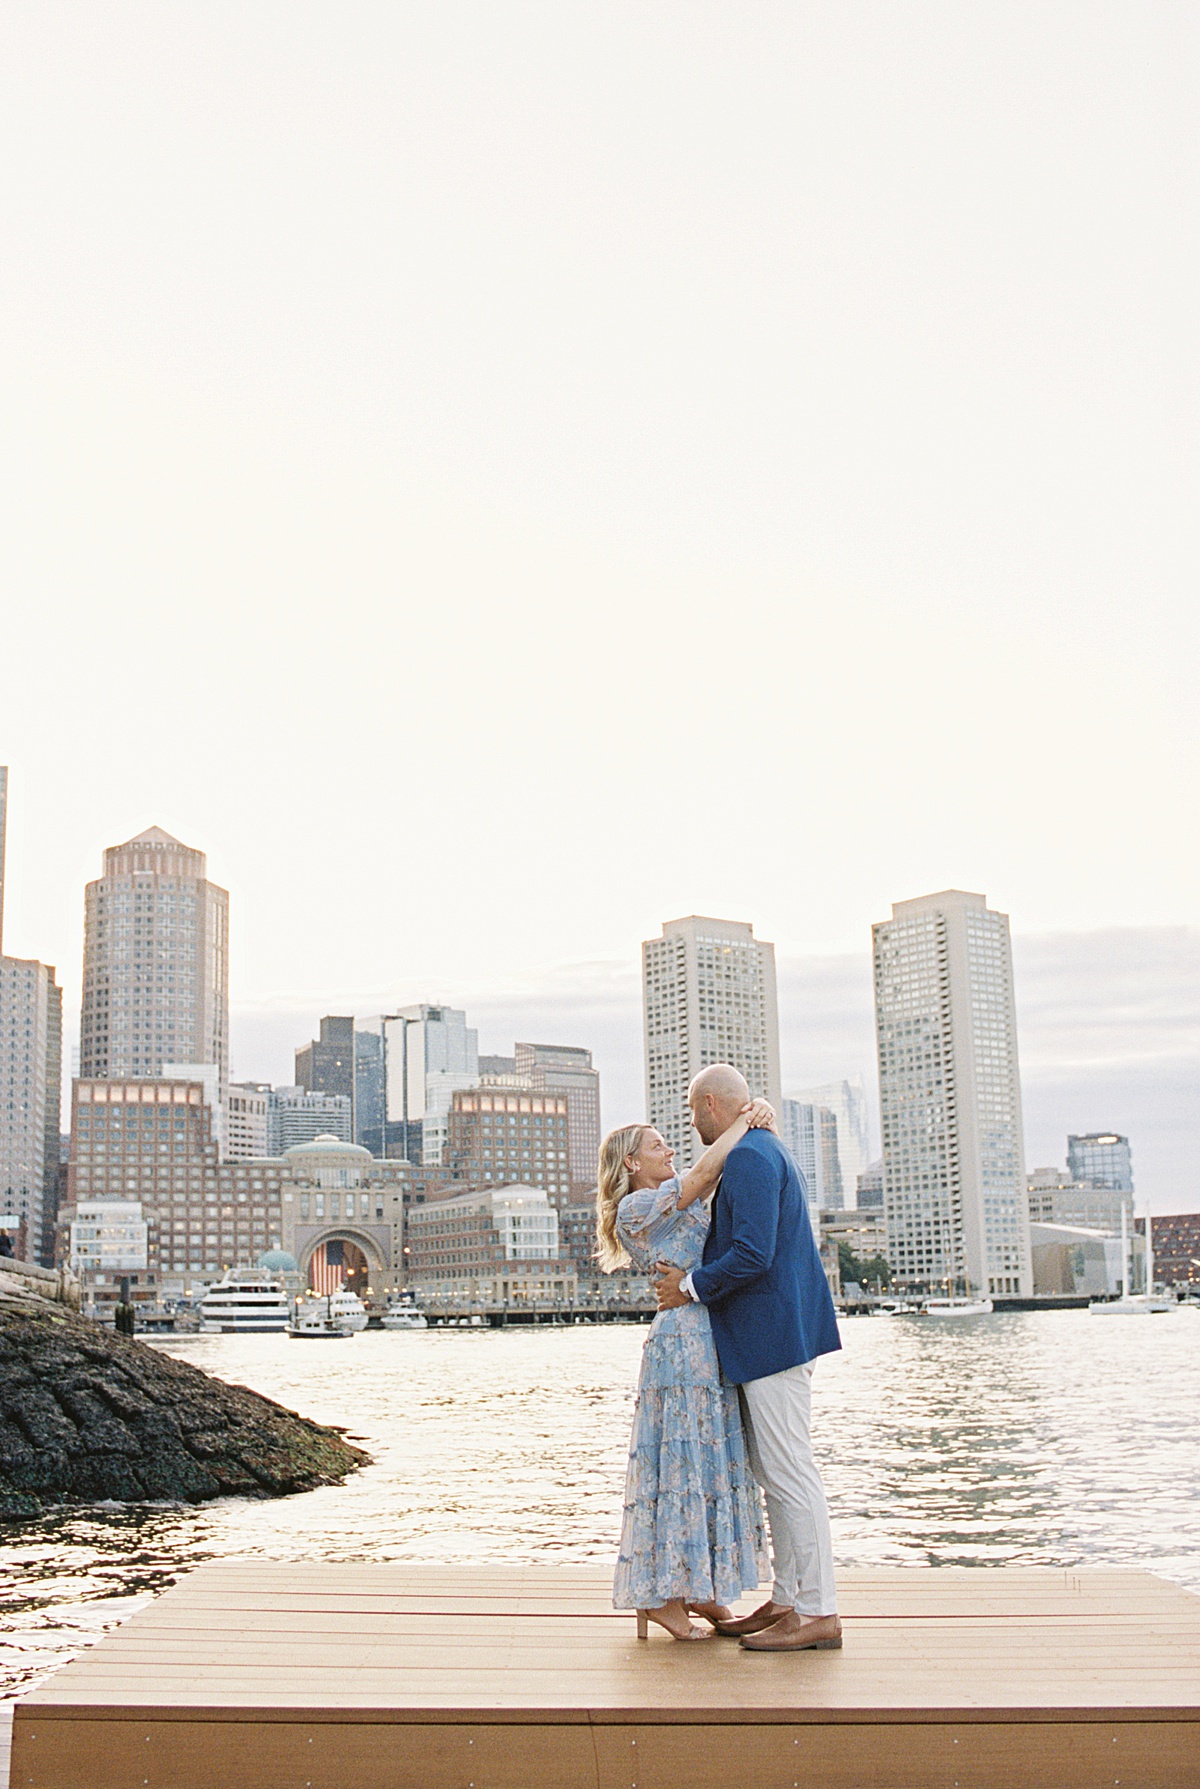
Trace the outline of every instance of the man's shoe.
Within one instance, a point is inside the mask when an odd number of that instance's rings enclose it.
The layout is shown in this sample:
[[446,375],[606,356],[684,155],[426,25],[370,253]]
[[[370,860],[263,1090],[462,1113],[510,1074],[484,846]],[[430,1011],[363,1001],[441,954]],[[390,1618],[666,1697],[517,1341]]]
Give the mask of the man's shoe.
[[805,1617],[793,1611],[789,1611],[772,1625],[748,1634],[741,1642],[744,1649],[762,1652],[777,1652],[803,1650],[828,1650],[841,1649],[843,1644],[841,1623],[837,1614],[818,1617]]
[[779,1605],[769,1601],[748,1616],[715,1623],[717,1632],[728,1637],[740,1638],[746,1635],[758,1633],[775,1624],[784,1616],[792,1612],[786,1605]]

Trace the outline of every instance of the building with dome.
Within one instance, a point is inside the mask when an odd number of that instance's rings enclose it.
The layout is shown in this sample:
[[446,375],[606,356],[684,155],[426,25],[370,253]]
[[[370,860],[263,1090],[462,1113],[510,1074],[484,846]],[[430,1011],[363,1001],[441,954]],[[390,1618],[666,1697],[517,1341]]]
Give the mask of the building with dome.
[[257,1269],[282,1280],[289,1293],[296,1294],[301,1288],[302,1282],[298,1263],[293,1255],[281,1249],[270,1249],[263,1252],[254,1264]]
[[165,1303],[194,1298],[231,1268],[251,1268],[267,1250],[294,1256],[305,1285],[313,1282],[313,1267],[339,1271],[355,1285],[389,1286],[402,1259],[404,1207],[469,1185],[455,1169],[426,1168],[399,1160],[375,1161],[366,1149],[326,1134],[270,1157],[228,1159],[219,1148],[211,1090],[193,1069],[155,1077],[78,1078],[73,1083],[68,1195],[58,1214],[57,1251],[66,1260],[78,1202],[99,1199],[137,1201],[147,1228],[147,1263]]
[[389,1295],[400,1290],[404,1281],[405,1204],[426,1194],[412,1185],[416,1172],[410,1162],[374,1158],[368,1148],[327,1133],[286,1149],[282,1154],[281,1213],[281,1248],[296,1260],[300,1284],[324,1293],[343,1283],[371,1305],[382,1306]]

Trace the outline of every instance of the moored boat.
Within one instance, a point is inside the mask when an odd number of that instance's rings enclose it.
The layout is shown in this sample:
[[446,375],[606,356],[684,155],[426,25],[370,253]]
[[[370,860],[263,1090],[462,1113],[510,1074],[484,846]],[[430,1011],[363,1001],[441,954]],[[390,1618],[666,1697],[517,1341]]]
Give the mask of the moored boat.
[[1165,1313],[1176,1309],[1176,1300],[1162,1295],[1133,1294],[1110,1300],[1093,1300],[1088,1307],[1090,1314],[1096,1316],[1134,1316]]
[[361,1299],[352,1291],[342,1285],[328,1299],[330,1316],[345,1327],[351,1333],[367,1329],[368,1324],[368,1311]]
[[292,1339],[347,1339],[353,1332],[346,1322],[336,1317],[331,1309],[331,1298],[310,1298],[299,1300],[286,1332]]
[[290,1313],[288,1296],[282,1281],[264,1270],[255,1268],[236,1268],[226,1272],[222,1280],[208,1288],[199,1306],[202,1333],[280,1333],[286,1329]]
[[940,1318],[958,1318],[979,1316],[992,1313],[994,1308],[993,1301],[989,1298],[973,1296],[930,1297],[924,1300],[920,1308],[923,1315]]
[[424,1330],[429,1326],[424,1313],[409,1295],[389,1303],[381,1322],[381,1327],[386,1330]]
[[1177,1307],[1175,1299],[1153,1293],[1154,1273],[1154,1261],[1151,1217],[1148,1213],[1145,1220],[1145,1248],[1144,1267],[1146,1283],[1150,1290],[1139,1294],[1131,1294],[1128,1289],[1132,1275],[1132,1262],[1130,1254],[1126,1211],[1123,1203],[1121,1216],[1122,1294],[1117,1299],[1095,1300],[1088,1306],[1090,1315],[1112,1317],[1139,1316],[1169,1312]]

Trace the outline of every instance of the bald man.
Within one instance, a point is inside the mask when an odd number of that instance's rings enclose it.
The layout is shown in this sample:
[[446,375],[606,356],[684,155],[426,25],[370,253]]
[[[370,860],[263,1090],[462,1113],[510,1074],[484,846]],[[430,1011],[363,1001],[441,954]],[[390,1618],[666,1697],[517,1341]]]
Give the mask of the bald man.
[[[815,1358],[841,1348],[834,1307],[812,1231],[804,1181],[791,1156],[770,1130],[750,1130],[727,1156],[700,1267],[688,1274],[660,1262],[656,1283],[660,1310],[685,1305],[690,1297],[707,1307],[724,1378],[738,1386],[751,1467],[764,1492],[770,1530],[774,1575],[771,1599],[748,1617],[719,1625],[719,1632],[738,1637],[746,1650],[770,1652],[841,1647],[831,1536],[825,1495],[810,1441],[811,1376]],[[750,1096],[747,1082],[731,1064],[707,1067],[692,1083],[688,1094],[694,1127],[707,1146],[732,1124]]]

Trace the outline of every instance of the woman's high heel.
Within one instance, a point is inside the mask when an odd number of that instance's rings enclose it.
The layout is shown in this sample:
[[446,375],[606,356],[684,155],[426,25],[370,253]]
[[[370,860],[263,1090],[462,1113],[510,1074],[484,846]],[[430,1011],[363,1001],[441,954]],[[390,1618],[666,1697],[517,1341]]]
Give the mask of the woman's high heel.
[[677,1633],[658,1618],[653,1612],[640,1608],[636,1611],[637,1631],[637,1639],[648,1640],[649,1621],[653,1620],[676,1641],[690,1641],[707,1639],[709,1635],[707,1631],[690,1624],[687,1633]]

